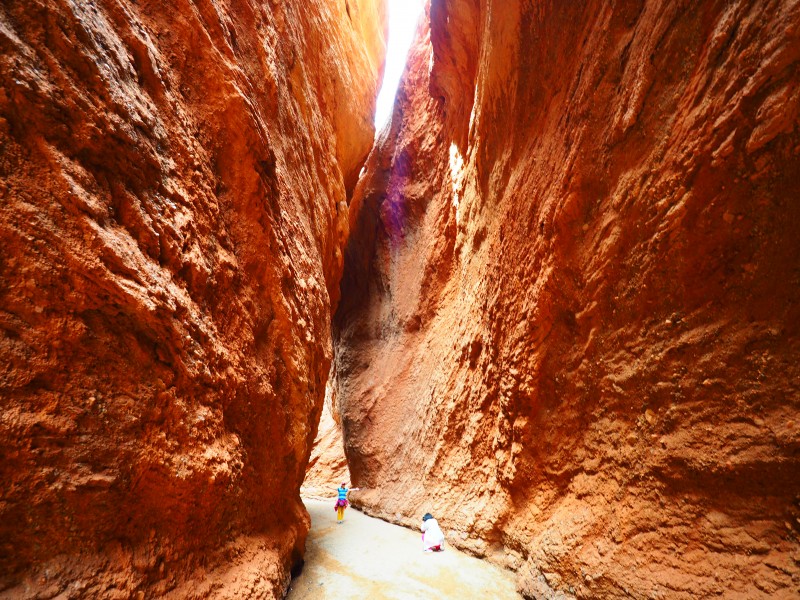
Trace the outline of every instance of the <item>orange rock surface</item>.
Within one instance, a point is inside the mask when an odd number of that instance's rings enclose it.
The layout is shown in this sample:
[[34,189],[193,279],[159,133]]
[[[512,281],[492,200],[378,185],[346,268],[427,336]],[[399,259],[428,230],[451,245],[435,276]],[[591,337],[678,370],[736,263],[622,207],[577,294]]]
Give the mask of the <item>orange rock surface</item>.
[[349,487],[351,478],[344,451],[344,446],[340,424],[335,421],[335,415],[327,402],[323,407],[318,430],[317,437],[313,445],[303,484],[301,488],[301,495],[305,498],[325,500],[330,500],[333,508],[337,493],[337,489],[343,482]]
[[430,25],[419,32],[391,123],[371,155],[350,210],[351,231],[336,327],[337,396],[353,483],[367,489],[351,497],[368,511],[415,527],[426,510],[435,514],[452,543],[516,569],[526,598],[794,598],[800,595],[800,207],[800,4],[787,0],[560,2],[500,0],[443,0],[432,2]]
[[309,520],[297,496],[318,422],[331,360],[330,317],[337,296],[347,224],[347,195],[373,142],[373,108],[384,55],[385,11],[382,0],[305,1],[9,0],[0,7],[0,417],[0,596],[18,598],[281,597],[291,565],[301,555]]

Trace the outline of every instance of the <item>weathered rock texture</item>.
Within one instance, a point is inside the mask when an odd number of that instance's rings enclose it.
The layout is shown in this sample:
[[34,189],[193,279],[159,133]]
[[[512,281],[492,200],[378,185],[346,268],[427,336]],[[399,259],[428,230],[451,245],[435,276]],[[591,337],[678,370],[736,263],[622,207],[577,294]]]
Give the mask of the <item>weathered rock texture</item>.
[[416,43],[390,127],[373,152],[351,208],[351,231],[337,323],[336,357],[346,450],[354,483],[369,489],[353,497],[369,511],[416,526],[423,511],[434,512],[454,543],[518,568],[520,589],[530,598],[794,598],[800,594],[800,413],[800,128],[800,4],[786,0],[564,2],[497,0],[434,0],[427,28]]
[[10,0],[0,6],[0,391],[3,403],[0,421],[0,595],[15,597],[150,597],[266,597],[281,596],[291,562],[302,551],[309,520],[297,497],[320,412],[331,359],[330,317],[337,296],[347,224],[346,189],[353,184],[373,142],[373,106],[383,58],[385,21],[382,1],[142,0]]
[[332,412],[332,404],[327,397],[321,413],[317,436],[314,442],[306,471],[306,476],[301,487],[301,495],[305,498],[325,500],[330,500],[332,508],[337,497],[336,490],[343,481],[349,486],[351,477],[349,471],[344,451],[344,446],[340,423],[335,420],[338,412]]

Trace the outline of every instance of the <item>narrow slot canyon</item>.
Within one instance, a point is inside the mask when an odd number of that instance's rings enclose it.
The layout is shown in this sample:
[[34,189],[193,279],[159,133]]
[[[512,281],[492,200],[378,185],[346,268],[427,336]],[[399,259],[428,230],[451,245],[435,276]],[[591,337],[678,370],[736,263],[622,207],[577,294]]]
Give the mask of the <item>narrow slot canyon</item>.
[[[383,78],[391,14],[384,0],[4,0],[0,10],[0,599],[412,598],[417,597],[563,599],[800,598],[800,3],[793,0],[577,0],[427,0],[387,124],[375,129],[376,97]],[[426,511],[439,520],[449,552],[422,554],[418,529]],[[335,527],[334,496],[341,480],[357,487],[343,527]],[[397,564],[385,565],[386,581],[351,567],[384,568],[378,557],[395,547]]]

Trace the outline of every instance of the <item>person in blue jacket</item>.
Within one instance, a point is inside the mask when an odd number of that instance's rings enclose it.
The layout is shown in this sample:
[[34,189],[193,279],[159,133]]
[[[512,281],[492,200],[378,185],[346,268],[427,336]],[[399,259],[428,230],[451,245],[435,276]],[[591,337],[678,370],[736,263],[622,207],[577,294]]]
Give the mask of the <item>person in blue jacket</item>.
[[343,482],[337,492],[337,500],[335,505],[335,509],[337,512],[337,524],[341,524],[343,521],[345,509],[348,505],[347,495],[349,491],[356,491],[361,488],[347,488],[345,483]]

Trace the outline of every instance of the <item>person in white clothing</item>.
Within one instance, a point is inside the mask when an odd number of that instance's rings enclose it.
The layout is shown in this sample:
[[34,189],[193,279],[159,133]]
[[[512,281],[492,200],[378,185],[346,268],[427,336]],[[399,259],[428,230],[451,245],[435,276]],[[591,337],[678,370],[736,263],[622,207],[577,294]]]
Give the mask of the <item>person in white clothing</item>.
[[444,535],[439,526],[437,521],[430,513],[426,513],[423,517],[421,529],[423,534],[423,549],[425,552],[440,551],[444,551]]

